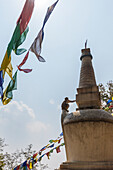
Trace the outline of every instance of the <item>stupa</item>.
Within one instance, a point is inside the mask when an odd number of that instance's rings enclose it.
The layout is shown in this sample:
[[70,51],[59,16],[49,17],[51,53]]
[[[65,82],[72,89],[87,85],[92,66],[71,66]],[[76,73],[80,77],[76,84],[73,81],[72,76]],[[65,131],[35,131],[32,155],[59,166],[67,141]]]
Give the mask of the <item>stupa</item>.
[[92,61],[93,58],[91,54],[90,49],[85,47],[85,49],[82,49],[81,52],[82,54],[80,58],[82,63],[81,66],[79,85],[79,88],[77,88],[76,101],[78,107],[75,112],[69,113],[64,110],[62,110],[61,122],[64,135],[65,148],[66,152],[67,161],[61,164],[60,166],[60,170],[113,170],[113,116],[109,113],[105,111],[100,108],[101,105],[100,96],[99,90],[97,85],[96,82]]

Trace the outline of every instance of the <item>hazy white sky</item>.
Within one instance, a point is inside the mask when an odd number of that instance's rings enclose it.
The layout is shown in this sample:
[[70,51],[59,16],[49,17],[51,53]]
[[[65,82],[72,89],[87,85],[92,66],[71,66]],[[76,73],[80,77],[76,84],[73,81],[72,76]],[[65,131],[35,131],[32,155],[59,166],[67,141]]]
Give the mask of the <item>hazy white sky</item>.
[[[3,106],[0,102],[0,137],[4,138],[9,145],[8,150],[12,152],[17,149],[24,148],[29,144],[32,143],[37,152],[42,147],[48,143],[49,139],[53,138],[54,139],[62,132],[60,120],[61,110],[60,106],[64,98],[67,96],[71,99],[74,99],[76,94],[76,88],[78,87],[81,62],[80,60],[81,50],[84,46],[86,39],[88,39],[88,46],[91,50],[93,57],[93,63],[97,84],[106,82],[113,79],[112,69],[113,65],[113,0],[60,0],[55,8],[46,25],[44,30],[45,34],[44,40],[42,46],[42,51],[41,55],[46,59],[46,63],[39,63],[39,62],[33,53],[30,53],[28,62],[24,66],[24,68],[32,68],[33,70],[29,75],[18,71],[18,90],[14,92],[14,98],[7,106]],[[12,36],[18,18],[25,2],[25,0],[0,0],[0,62],[2,62],[8,44]],[[29,32],[26,40],[22,47],[29,48],[34,39],[37,35],[42,25],[42,23],[46,13],[47,7],[51,5],[56,1],[53,0],[36,0],[36,2],[33,14],[29,24]],[[42,162],[47,163],[52,170],[58,167],[62,161],[65,161],[64,149],[60,149],[63,151],[59,154],[53,153],[49,162],[46,157]],[[16,67],[22,60],[25,55],[19,56],[15,56],[12,52],[12,63],[15,73]],[[76,105],[72,104],[70,109],[71,111],[76,109]],[[6,77],[4,86],[6,86],[9,80],[9,76]]]

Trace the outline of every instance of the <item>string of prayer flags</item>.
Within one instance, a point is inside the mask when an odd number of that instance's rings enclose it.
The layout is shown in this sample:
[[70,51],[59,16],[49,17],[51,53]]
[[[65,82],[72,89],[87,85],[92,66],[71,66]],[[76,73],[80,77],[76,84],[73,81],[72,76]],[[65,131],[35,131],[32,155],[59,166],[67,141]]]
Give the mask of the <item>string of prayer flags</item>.
[[18,66],[17,66],[19,70],[25,72],[23,73],[28,73],[32,71],[32,69],[21,69],[21,66],[24,64],[28,58],[29,52],[30,51],[34,53],[39,61],[41,62],[45,62],[45,60],[41,55],[40,57],[41,52],[41,48],[44,37],[44,27],[51,14],[59,0],[57,0],[54,4],[49,7],[48,7],[46,15],[44,19],[43,25],[37,36],[31,46],[24,59],[23,59],[25,62],[23,62]]
[[5,75],[5,72],[7,72],[7,73],[10,77],[12,80],[12,72],[13,68],[11,62],[11,54],[12,50],[16,53],[14,54],[20,55],[26,51],[26,49],[18,49],[18,48],[25,40],[28,32],[28,28],[27,27],[23,34],[21,36],[20,31],[20,30],[19,23],[16,27],[10,42],[8,45],[6,53],[4,57],[1,65],[1,69],[0,70],[3,70],[3,79]]
[[38,35],[35,39],[33,43],[30,48],[30,51],[34,53],[40,62],[45,62],[45,59],[44,58],[40,56],[41,52],[42,40],[43,42],[44,34],[44,27],[51,14],[59,0],[57,0],[54,4],[49,7],[48,7],[46,15],[44,20],[43,25],[41,29],[38,34]]
[[17,19],[17,24],[12,37],[11,40],[8,45],[7,50],[3,59],[1,66],[0,71],[3,70],[3,79],[5,75],[5,72],[7,72],[7,73],[10,77],[12,80],[12,72],[13,68],[11,64],[11,54],[12,50],[14,51],[16,55],[20,55],[24,53],[27,50],[25,49],[18,49],[19,46],[25,41],[27,34],[29,30],[27,26],[29,22],[33,11],[34,5],[34,0],[26,0],[24,7],[20,16],[18,20]]
[[23,168],[27,170],[27,168],[30,169],[32,169],[35,163],[40,162],[45,155],[49,158],[47,159],[50,159],[50,154],[53,153],[53,150],[56,150],[57,153],[61,152],[60,147],[66,145],[63,143],[58,146],[50,150],[49,152],[45,153],[38,158],[35,158],[35,159],[32,157],[27,160],[23,163],[12,170],[18,170],[16,169],[21,170],[19,169]]
[[107,101],[107,105],[108,104],[113,101],[110,99]]
[[9,103],[13,97],[13,95],[12,91],[17,89],[17,71],[16,71],[13,77],[13,80],[10,81],[8,85],[3,94],[2,101],[3,105],[5,105]]

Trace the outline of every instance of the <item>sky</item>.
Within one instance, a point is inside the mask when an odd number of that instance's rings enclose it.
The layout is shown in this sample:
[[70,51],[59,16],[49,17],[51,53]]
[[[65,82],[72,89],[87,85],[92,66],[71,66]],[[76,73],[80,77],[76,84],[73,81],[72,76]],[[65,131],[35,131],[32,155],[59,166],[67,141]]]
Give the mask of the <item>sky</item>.
[[[86,39],[88,39],[88,48],[90,48],[93,58],[92,62],[94,68],[97,85],[100,83],[106,84],[109,80],[113,80],[112,68],[113,66],[113,12],[113,0],[107,0],[59,0],[59,1],[52,14],[46,24],[44,30],[45,35],[44,38],[41,55],[47,61],[44,63],[40,63],[31,51],[27,63],[22,67],[27,68],[32,68],[33,70],[31,73],[27,74],[18,71],[17,86],[17,90],[13,92],[13,99],[8,105],[4,106],[0,102],[0,137],[5,139],[5,141],[8,145],[7,150],[10,152],[14,152],[15,150],[27,147],[29,144],[33,144],[33,148],[37,151],[47,144],[50,139],[56,139],[62,131],[61,124],[61,104],[66,96],[70,99],[76,99],[76,89],[79,84],[79,80],[81,64],[80,58],[82,49],[84,48]],[[0,63],[2,61],[16,25],[16,22],[22,10],[25,0],[0,0]],[[32,17],[29,24],[29,32],[26,41],[21,45],[28,50],[40,30],[48,7],[53,4],[56,0],[35,0],[35,6]],[[42,161],[42,163],[47,163],[51,170],[59,167],[62,162],[66,161],[65,148],[64,146],[59,154],[54,152],[49,161],[46,157]],[[21,62],[25,55],[17,56],[12,52],[12,56],[13,74],[17,68],[16,66]],[[4,85],[4,90],[10,80],[6,74]],[[71,104],[70,108],[70,112],[76,110],[76,104]]]

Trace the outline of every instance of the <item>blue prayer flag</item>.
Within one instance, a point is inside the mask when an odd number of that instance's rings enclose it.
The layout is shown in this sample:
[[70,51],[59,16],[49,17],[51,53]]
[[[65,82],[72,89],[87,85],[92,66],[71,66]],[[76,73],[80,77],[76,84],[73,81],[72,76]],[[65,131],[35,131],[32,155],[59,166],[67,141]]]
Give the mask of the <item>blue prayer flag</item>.
[[3,76],[3,71],[0,71],[0,94],[2,99],[3,93],[3,85],[4,81]]
[[110,99],[107,101],[107,105],[108,104],[113,101]]
[[63,136],[63,132],[59,135],[62,136]]

